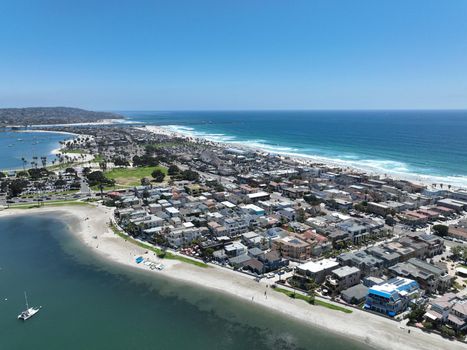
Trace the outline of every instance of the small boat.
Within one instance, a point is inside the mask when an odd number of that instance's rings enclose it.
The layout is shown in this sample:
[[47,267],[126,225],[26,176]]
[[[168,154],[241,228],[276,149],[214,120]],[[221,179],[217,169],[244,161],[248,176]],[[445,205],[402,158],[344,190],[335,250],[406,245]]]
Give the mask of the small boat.
[[41,308],[41,306],[39,307],[29,307],[27,297],[26,292],[24,292],[26,305],[26,310],[22,311],[21,314],[18,315],[18,319],[20,319],[24,321],[30,318],[38,312]]

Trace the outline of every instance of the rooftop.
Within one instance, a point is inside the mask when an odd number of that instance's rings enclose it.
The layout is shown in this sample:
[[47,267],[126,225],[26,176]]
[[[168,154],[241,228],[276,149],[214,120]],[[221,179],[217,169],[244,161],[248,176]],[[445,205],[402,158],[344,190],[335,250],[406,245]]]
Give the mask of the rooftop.
[[335,267],[339,266],[338,262],[332,259],[324,259],[316,262],[312,261],[302,264],[297,267],[301,270],[305,270],[314,273],[325,270],[334,268]]

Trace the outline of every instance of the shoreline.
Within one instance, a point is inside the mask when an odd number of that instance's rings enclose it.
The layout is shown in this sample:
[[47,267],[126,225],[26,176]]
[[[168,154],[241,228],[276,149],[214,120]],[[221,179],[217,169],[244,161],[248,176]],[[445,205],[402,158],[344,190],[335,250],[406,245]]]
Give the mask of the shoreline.
[[[45,133],[67,135],[72,136],[74,139],[82,135],[70,132],[47,130],[38,129],[36,130],[8,130],[8,132],[19,133]],[[58,148],[54,148],[48,151],[47,156],[52,156],[56,157],[56,156],[64,146],[59,143],[61,142],[57,141]],[[24,169],[20,166],[16,167],[18,168],[0,168],[0,171],[19,171]],[[48,166],[52,165],[51,161],[49,161],[47,165]],[[61,141],[70,140],[68,139],[64,139]]]
[[[402,349],[437,349],[448,348],[452,350],[464,349],[466,344],[447,340],[435,334],[426,333],[416,328],[405,326],[399,322],[353,308],[352,313],[348,314],[318,306],[310,305],[299,299],[292,299],[281,293],[275,292],[266,286],[267,281],[255,282],[253,278],[231,270],[212,265],[208,268],[202,268],[175,260],[159,259],[155,254],[133,244],[116,235],[108,225],[112,217],[113,209],[101,206],[89,205],[85,206],[44,207],[35,209],[7,209],[0,212],[0,217],[38,213],[53,213],[68,226],[70,233],[92,252],[112,263],[123,265],[133,269],[138,269],[157,274],[164,278],[171,279],[205,288],[241,299],[245,302],[253,303],[314,327],[345,337],[350,338],[373,348],[393,350]],[[165,270],[150,270],[145,264],[136,264],[135,259],[139,255],[154,262],[165,264]],[[410,335],[406,329],[411,329]],[[266,298],[264,292],[268,293]]]
[[[278,150],[272,150],[258,146],[250,145],[246,145],[240,141],[214,141],[202,136],[193,135],[179,131],[170,130],[167,125],[147,125],[143,127],[137,127],[137,129],[144,130],[158,134],[161,134],[173,137],[177,137],[198,142],[206,142],[214,144],[220,147],[229,147],[252,151],[262,153],[267,153],[289,158],[304,165],[317,164],[322,164],[329,167],[333,167],[343,169],[348,168],[355,172],[363,173],[372,176],[376,176],[410,181],[416,183],[430,186],[434,183],[442,183],[446,185],[452,185],[453,189],[460,188],[467,188],[467,176],[455,176],[429,175],[413,173],[408,173],[392,171],[371,166],[356,166],[354,163],[360,160],[354,160],[334,159],[316,155],[309,155],[296,153],[292,151]],[[376,160],[374,161],[385,162],[384,160]],[[362,159],[363,163],[369,160]]]
[[[77,138],[89,136],[89,135],[63,131],[58,131],[42,129],[33,129],[29,130],[11,130],[8,132],[23,133],[44,133],[68,135],[73,137],[70,139],[65,139],[61,141],[67,141],[73,139],[77,139]],[[51,155],[56,157],[59,153],[66,156],[76,161],[80,156],[74,153],[61,152],[66,146],[57,142],[59,147],[53,149],[49,151],[48,156]],[[90,162],[94,157],[91,155],[87,154],[83,162]],[[22,170],[22,167],[11,169],[0,169],[0,171],[15,171]],[[51,166],[53,164],[50,162],[48,162],[47,166]]]
[[[125,118],[120,118],[118,119],[104,119],[94,122],[69,123],[47,124],[34,124],[25,126],[23,125],[7,125],[4,127],[9,128],[42,128],[46,127],[67,126],[83,126],[102,125],[106,125],[124,123]],[[14,131],[24,131],[22,130],[11,130]],[[30,131],[28,130],[23,130],[26,131]]]

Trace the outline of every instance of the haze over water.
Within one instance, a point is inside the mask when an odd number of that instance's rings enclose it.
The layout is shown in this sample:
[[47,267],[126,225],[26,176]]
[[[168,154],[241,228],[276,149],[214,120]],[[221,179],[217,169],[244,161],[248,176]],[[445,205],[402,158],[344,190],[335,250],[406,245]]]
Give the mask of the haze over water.
[[[303,325],[277,314],[243,301],[204,289],[176,282],[159,276],[162,272],[142,272],[119,266],[115,266],[92,255],[68,231],[67,226],[54,215],[29,215],[26,221],[24,216],[0,218],[0,349],[16,350],[31,349],[43,350],[68,349],[180,349],[204,350],[225,349],[292,350],[305,349],[362,350],[366,347],[335,335]],[[15,318],[24,308],[23,290],[28,292],[30,305],[44,307],[39,313],[25,323]]]

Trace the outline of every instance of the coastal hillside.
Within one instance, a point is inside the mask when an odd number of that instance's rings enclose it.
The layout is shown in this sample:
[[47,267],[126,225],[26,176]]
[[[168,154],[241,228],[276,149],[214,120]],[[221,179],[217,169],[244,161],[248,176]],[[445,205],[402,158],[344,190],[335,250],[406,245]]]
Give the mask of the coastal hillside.
[[22,125],[45,124],[62,124],[79,123],[98,122],[107,119],[120,119],[123,117],[115,113],[105,112],[96,112],[77,108],[63,107],[30,107],[26,108],[0,108],[0,125]]

